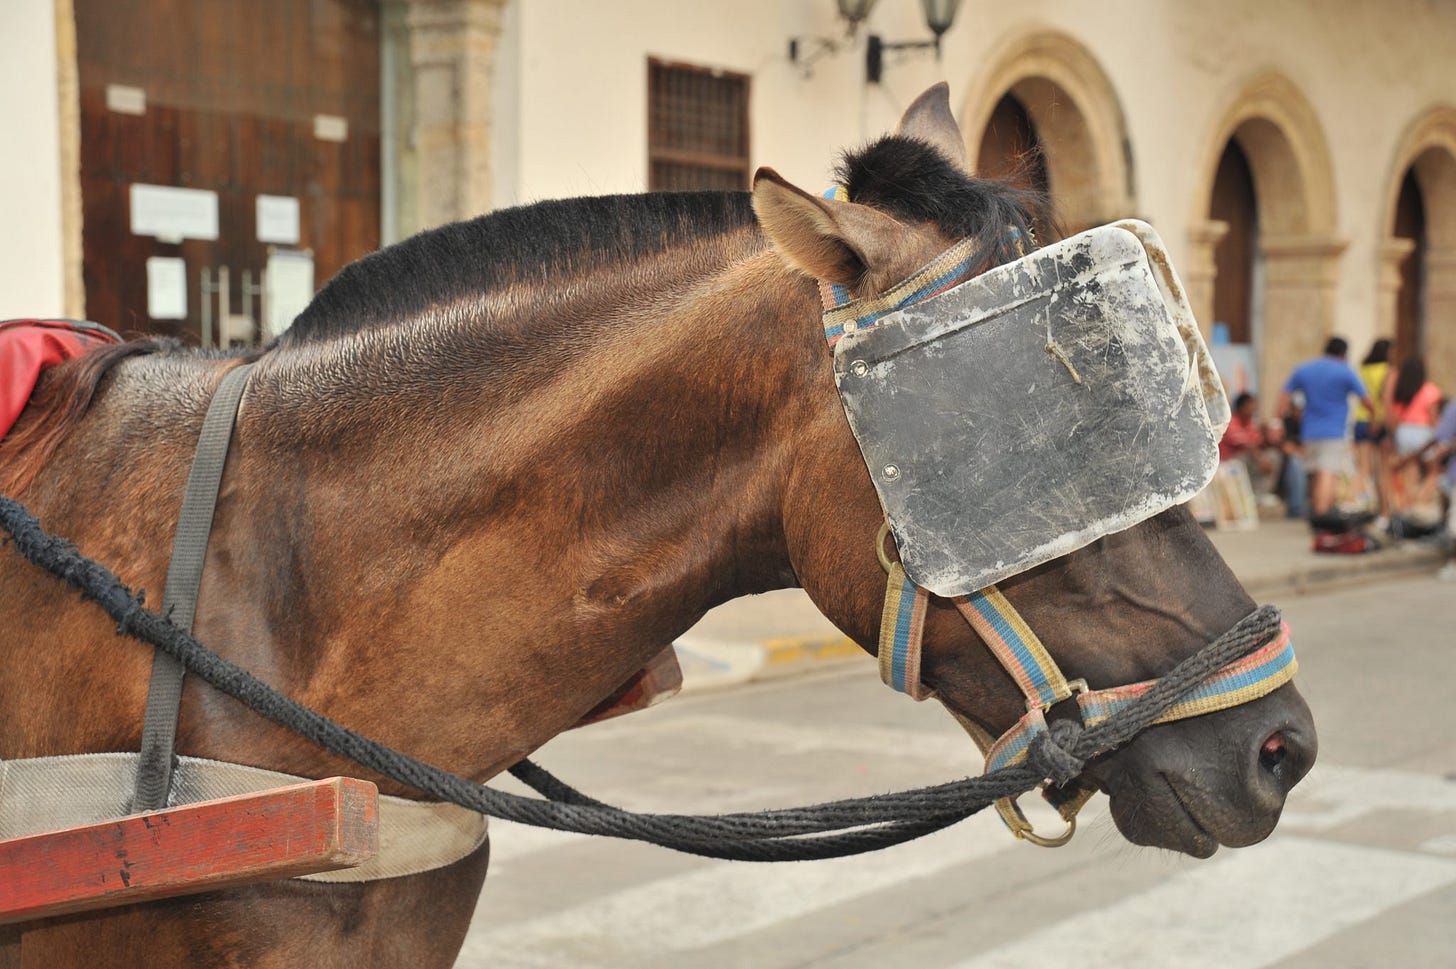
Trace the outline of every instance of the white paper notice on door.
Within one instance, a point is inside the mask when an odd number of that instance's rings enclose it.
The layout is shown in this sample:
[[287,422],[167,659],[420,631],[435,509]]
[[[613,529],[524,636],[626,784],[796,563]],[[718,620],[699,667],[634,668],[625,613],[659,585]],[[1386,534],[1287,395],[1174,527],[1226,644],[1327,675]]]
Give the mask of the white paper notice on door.
[[269,252],[265,280],[265,296],[266,314],[264,340],[272,339],[288,328],[296,317],[310,302],[315,292],[314,277],[314,263],[311,251],[277,249]]
[[186,239],[214,240],[218,238],[218,197],[214,191],[143,184],[130,185],[131,230],[134,234],[156,237],[159,241],[176,243]]
[[256,234],[258,242],[295,245],[300,241],[300,206],[298,197],[259,195],[256,199]]
[[146,261],[148,316],[153,319],[185,319],[187,315],[187,300],[186,267],[183,259],[174,257],[149,257]]

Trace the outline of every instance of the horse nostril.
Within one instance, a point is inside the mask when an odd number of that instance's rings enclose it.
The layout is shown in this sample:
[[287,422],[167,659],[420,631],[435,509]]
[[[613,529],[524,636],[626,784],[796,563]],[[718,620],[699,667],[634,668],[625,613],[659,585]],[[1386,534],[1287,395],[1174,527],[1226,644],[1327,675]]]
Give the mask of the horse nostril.
[[1281,732],[1276,732],[1267,738],[1261,746],[1259,754],[1259,763],[1264,769],[1273,773],[1278,773],[1278,769],[1286,758],[1288,751],[1284,737]]

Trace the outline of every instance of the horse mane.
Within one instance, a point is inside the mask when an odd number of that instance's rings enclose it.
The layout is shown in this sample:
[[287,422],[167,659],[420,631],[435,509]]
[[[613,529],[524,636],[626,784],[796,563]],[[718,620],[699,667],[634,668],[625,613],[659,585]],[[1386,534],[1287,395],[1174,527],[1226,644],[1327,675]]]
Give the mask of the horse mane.
[[[749,192],[684,192],[574,198],[512,208],[432,229],[360,259],[341,270],[322,289],[274,345],[285,348],[319,342],[408,319],[428,309],[510,284],[547,284],[561,277],[621,265],[697,240],[713,238],[755,224]],[[976,238],[991,263],[1014,258],[1011,229],[1033,239],[1033,222],[1048,224],[1046,198],[1005,184],[970,177],[924,141],[891,135],[844,156],[835,173],[855,202],[874,206],[907,221],[933,224],[948,238]],[[0,442],[0,491],[15,495],[30,483],[76,422],[87,412],[105,376],[125,358],[167,352],[190,352],[177,340],[150,339],[104,348],[53,369],[36,395],[40,417],[23,423]]]
[[515,283],[550,284],[553,280],[604,267],[618,266],[695,240],[712,237],[754,224],[749,193],[705,191],[573,198],[511,208],[431,229],[357,260],[340,270],[317,294],[279,339],[279,346],[297,345],[336,337],[410,318],[430,308]]
[[[514,283],[550,284],[553,280],[600,268],[615,267],[700,239],[710,238],[756,224],[748,192],[703,191],[573,198],[511,208],[428,230],[364,257],[340,270],[316,295],[277,342],[282,348],[325,340],[412,318],[428,309]],[[991,262],[1016,256],[1006,245],[1011,228],[1032,239],[1034,221],[1048,222],[1044,197],[1003,183],[971,178],[924,141],[890,135],[845,156],[836,174],[854,201],[876,206],[904,219],[934,224],[949,238],[976,237]]]

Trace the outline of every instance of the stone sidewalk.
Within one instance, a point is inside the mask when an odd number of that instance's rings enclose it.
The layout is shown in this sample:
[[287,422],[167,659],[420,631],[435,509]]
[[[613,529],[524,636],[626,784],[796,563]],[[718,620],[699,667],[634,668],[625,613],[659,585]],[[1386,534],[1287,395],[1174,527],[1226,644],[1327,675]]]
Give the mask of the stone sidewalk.
[[[686,691],[709,689],[815,670],[829,663],[860,662],[870,667],[873,660],[830,624],[801,590],[783,590],[736,600],[714,609],[676,642]],[[1298,595],[1397,579],[1430,582],[1444,557],[1434,545],[1404,541],[1365,555],[1314,554],[1307,525],[1301,521],[1266,520],[1247,531],[1209,531],[1209,536],[1254,599],[1274,603]]]

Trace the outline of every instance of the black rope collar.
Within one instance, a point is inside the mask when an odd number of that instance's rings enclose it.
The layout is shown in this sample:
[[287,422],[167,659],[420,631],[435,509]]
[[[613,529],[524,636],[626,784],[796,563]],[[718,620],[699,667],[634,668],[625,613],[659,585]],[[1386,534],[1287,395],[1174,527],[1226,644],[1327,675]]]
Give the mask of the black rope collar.
[[1229,662],[1256,649],[1279,631],[1279,612],[1272,606],[1261,607],[1173,670],[1133,704],[1092,728],[1061,722],[1033,744],[1026,762],[981,776],[905,792],[833,801],[809,807],[706,816],[630,813],[585,796],[527,760],[509,771],[547,799],[525,797],[495,790],[403,754],[347,728],[284,695],[201,645],[185,631],[144,605],[142,596],[128,588],[106,567],[80,554],[70,542],[46,534],[32,515],[16,501],[0,495],[0,523],[19,553],[101,606],[116,623],[118,631],[174,656],[189,672],[268,719],[331,752],[422,793],[497,818],[564,831],[639,840],[704,857],[752,861],[808,860],[852,855],[891,846],[945,828],[1002,798],[1028,791],[1047,778],[1079,773],[1087,761],[1129,741],[1190,689]]

